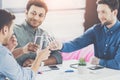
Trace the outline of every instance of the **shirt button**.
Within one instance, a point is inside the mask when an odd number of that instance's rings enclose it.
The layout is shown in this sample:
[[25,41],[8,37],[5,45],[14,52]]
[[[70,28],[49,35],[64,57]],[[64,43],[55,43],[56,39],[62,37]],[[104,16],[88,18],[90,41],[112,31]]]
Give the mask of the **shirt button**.
[[106,48],[108,45],[109,44],[106,44]]

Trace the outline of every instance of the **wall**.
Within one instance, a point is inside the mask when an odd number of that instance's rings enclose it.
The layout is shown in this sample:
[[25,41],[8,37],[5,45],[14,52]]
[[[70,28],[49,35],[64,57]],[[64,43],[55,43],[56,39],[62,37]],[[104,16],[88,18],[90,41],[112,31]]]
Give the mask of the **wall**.
[[[65,11],[50,11],[48,12],[45,20],[41,26],[40,27],[46,30],[52,35],[54,35],[56,38],[64,40],[69,40],[74,38],[82,34],[84,30],[83,24],[84,20],[84,10],[69,10]],[[19,14],[18,13],[14,15],[18,16],[17,17],[15,21],[15,23],[20,23],[24,21],[25,15],[23,13]]]

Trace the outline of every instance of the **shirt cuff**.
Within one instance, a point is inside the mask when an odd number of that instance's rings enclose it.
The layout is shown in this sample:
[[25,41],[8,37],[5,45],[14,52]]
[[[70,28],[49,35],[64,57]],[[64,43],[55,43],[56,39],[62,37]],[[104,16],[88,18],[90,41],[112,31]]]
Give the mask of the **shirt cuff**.
[[99,65],[106,67],[106,60],[100,59]]

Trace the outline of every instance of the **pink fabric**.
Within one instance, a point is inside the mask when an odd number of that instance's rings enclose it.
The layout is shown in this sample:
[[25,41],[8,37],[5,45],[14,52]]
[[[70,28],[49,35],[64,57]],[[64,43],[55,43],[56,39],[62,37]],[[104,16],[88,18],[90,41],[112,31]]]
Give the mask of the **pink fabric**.
[[93,45],[90,45],[86,47],[77,51],[76,51],[69,53],[63,53],[65,52],[61,53],[63,58],[63,60],[69,60],[73,59],[77,60],[81,58],[85,58],[85,59],[88,63],[90,60],[90,58],[94,56],[94,49]]

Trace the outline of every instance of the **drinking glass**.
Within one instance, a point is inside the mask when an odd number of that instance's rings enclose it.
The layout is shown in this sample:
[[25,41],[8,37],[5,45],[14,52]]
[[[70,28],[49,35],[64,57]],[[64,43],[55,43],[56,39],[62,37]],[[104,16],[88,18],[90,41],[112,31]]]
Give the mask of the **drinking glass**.
[[40,51],[43,47],[43,45],[44,37],[42,36],[35,36],[34,43],[34,44],[38,44],[40,47]]
[[53,36],[48,36],[47,38],[49,43],[53,42],[55,47],[57,47],[56,40]]

